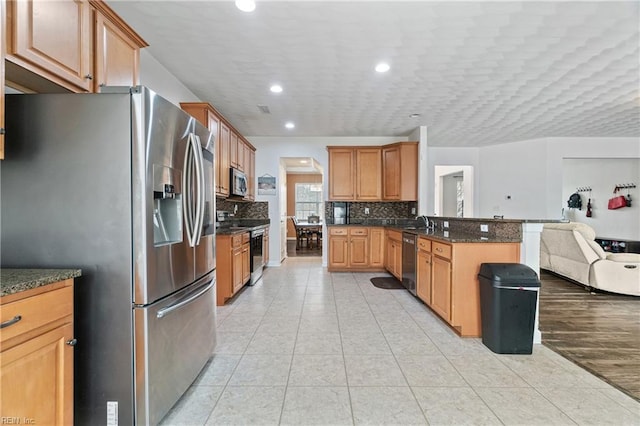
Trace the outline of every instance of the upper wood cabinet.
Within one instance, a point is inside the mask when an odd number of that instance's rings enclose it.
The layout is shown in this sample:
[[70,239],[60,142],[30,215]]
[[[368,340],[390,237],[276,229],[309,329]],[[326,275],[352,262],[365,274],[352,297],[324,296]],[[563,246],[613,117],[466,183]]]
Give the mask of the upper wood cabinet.
[[328,146],[329,160],[329,201],[417,201],[418,142],[399,142],[392,145],[364,147],[340,147]]
[[102,2],[90,2],[96,8],[94,21],[95,35],[95,51],[94,55],[95,61],[94,91],[98,93],[100,86],[134,86],[139,84],[139,73],[140,49],[148,44],[142,39],[125,24]]
[[[244,156],[244,152],[242,148],[238,149],[239,143],[238,135],[232,129],[230,132],[230,163],[231,167],[237,168],[241,170],[239,160],[239,151],[243,157]],[[241,165],[244,166],[244,164]]]
[[367,201],[373,201],[380,200],[382,195],[381,180],[382,172],[381,147],[374,147],[372,148],[358,148],[355,150],[356,160],[356,200]]
[[392,145],[387,145],[382,148],[383,188],[382,195],[382,199],[386,200],[405,201],[416,201],[418,192],[417,188],[418,178],[418,142],[400,142]]
[[[138,84],[139,49],[148,45],[102,1],[92,0],[61,0],[57,1],[37,0],[9,0],[7,14],[7,61],[19,67],[13,74],[20,74],[20,70],[27,70],[31,75],[39,76],[73,92],[96,92],[101,84],[124,85]],[[33,88],[27,77],[17,76],[18,79],[27,78],[17,82],[28,88]]]
[[7,59],[24,68],[41,75],[73,91],[88,92],[93,91],[92,30],[91,6],[88,0],[47,1],[41,0],[8,0],[7,43]]
[[355,199],[355,187],[354,183],[355,171],[355,153],[353,148],[344,148],[328,147],[329,161],[329,200],[344,200],[349,201]]

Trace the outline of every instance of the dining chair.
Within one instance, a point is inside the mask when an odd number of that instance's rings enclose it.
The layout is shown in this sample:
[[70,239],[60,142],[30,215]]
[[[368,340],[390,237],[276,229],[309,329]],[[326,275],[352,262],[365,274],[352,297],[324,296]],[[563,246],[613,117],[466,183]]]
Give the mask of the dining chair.
[[299,250],[302,246],[302,240],[306,238],[307,246],[308,248],[309,244],[309,232],[305,229],[299,226],[297,219],[294,215],[289,218],[291,219],[294,226],[295,231],[296,235],[296,250]]

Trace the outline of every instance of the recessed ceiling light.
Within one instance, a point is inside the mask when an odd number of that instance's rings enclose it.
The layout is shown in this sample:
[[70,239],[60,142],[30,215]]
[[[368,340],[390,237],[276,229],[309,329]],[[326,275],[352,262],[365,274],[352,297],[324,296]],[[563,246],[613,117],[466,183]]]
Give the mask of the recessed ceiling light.
[[285,125],[285,126],[287,129],[291,129],[295,128],[295,124],[292,122],[287,122]]
[[375,70],[380,73],[382,73],[386,72],[390,70],[390,65],[386,63],[383,62],[376,65]]
[[270,91],[274,93],[281,93],[283,90],[282,86],[278,85],[279,84],[275,84],[270,87]]
[[417,113],[414,113],[409,116],[411,118],[419,118],[421,115]]
[[235,3],[236,7],[240,10],[244,12],[251,12],[255,10],[256,6],[255,1],[253,0],[236,0]]
[[300,160],[300,163],[303,164],[307,164],[308,162],[308,160]]

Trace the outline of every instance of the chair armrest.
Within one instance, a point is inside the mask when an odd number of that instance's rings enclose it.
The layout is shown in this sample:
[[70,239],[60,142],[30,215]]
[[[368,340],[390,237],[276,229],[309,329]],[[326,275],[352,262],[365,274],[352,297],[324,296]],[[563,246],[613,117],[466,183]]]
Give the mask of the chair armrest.
[[606,255],[606,259],[611,261],[623,263],[640,263],[640,254],[632,253],[610,253]]

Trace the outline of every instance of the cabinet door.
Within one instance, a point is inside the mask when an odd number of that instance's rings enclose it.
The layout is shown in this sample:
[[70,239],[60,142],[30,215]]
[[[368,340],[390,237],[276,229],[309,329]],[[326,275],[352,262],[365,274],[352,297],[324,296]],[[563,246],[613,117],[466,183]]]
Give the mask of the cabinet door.
[[250,280],[251,275],[250,262],[250,244],[244,244],[242,251],[242,283],[243,285]]
[[433,255],[432,260],[432,302],[431,307],[447,321],[451,321],[450,313],[451,311],[451,262]]
[[218,158],[219,168],[219,173],[220,190],[217,194],[224,197],[229,196],[230,186],[230,131],[224,122],[220,122],[219,156]]
[[382,268],[384,265],[384,254],[385,250],[384,241],[384,228],[370,228],[369,233],[369,265],[373,268]]
[[354,150],[349,148],[343,149],[340,148],[336,149],[333,148],[329,150],[329,200],[355,200],[354,181],[355,167]]
[[42,1],[35,0],[8,1],[9,37],[7,59],[30,70],[42,75],[73,91],[88,92],[93,91],[92,52],[92,31],[91,8],[87,0]]
[[394,241],[394,255],[395,259],[394,262],[395,266],[396,276],[399,280],[402,280],[402,242],[400,241]]
[[254,201],[256,192],[255,187],[255,180],[256,182],[255,173],[255,153],[252,149],[248,149],[248,159],[249,157],[248,166],[248,173],[247,175],[249,182],[248,188],[249,198],[250,201]]
[[1,373],[0,386],[4,391],[0,400],[0,409],[5,419],[18,418],[26,425],[29,418],[31,423],[37,425],[73,425],[73,347],[65,343],[73,338],[73,323],[66,323],[61,326],[2,352],[0,366]]
[[389,200],[400,199],[400,151],[399,147],[392,147],[382,149],[383,179],[383,199]]
[[345,268],[349,266],[348,259],[348,238],[345,236],[333,236],[329,235],[329,268]]
[[264,259],[264,263],[265,267],[268,264],[269,260],[269,238],[268,231],[266,231],[264,236],[263,255]]
[[242,247],[233,250],[232,261],[232,266],[233,274],[232,272],[233,291],[234,295],[244,284],[243,277],[244,272],[243,269],[243,251]]
[[417,266],[416,270],[417,274],[417,295],[422,301],[428,305],[431,305],[432,272],[432,265],[431,267],[432,258],[431,254],[422,251],[418,251],[417,256]]
[[238,143],[239,143],[237,134],[232,130],[230,130],[230,163],[231,167],[237,168],[239,169],[240,167],[238,155]]
[[380,148],[357,148],[356,153],[356,200],[380,201],[382,197],[381,179],[382,173],[382,157]]
[[96,11],[95,26],[95,66],[94,91],[98,92],[100,86],[136,86],[139,82],[139,60],[140,50],[138,46],[128,35],[100,13]]
[[385,247],[385,260],[384,258],[385,265],[385,269],[393,275],[395,275],[394,269],[396,268],[394,263],[395,259],[393,249],[393,241],[387,237]]
[[369,267],[369,260],[368,251],[369,241],[368,236],[351,236],[349,239],[349,254],[348,258],[349,266],[356,267]]

